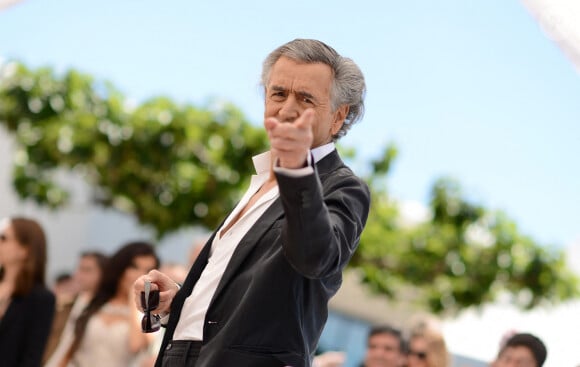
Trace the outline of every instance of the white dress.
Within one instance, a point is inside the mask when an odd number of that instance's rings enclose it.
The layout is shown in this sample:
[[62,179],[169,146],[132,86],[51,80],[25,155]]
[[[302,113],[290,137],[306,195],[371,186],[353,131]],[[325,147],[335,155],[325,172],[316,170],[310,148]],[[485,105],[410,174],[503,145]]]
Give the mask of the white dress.
[[[111,305],[107,303],[89,321],[81,344],[69,363],[67,367],[125,367],[134,365],[136,359],[138,355],[130,352],[129,347],[129,339],[130,329],[129,317],[131,317],[131,313],[128,306]],[[113,322],[106,322],[102,319],[101,315],[113,316],[120,319]]]

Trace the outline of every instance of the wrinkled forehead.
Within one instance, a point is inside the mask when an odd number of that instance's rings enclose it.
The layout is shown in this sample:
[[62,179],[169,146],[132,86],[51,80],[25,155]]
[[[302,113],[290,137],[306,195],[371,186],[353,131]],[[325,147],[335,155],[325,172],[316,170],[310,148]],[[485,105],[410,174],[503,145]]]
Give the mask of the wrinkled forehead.
[[274,65],[271,71],[267,86],[265,87],[268,89],[274,86],[280,88],[298,90],[313,90],[329,92],[332,84],[333,76],[329,66],[322,63],[302,63],[286,58],[280,58]]

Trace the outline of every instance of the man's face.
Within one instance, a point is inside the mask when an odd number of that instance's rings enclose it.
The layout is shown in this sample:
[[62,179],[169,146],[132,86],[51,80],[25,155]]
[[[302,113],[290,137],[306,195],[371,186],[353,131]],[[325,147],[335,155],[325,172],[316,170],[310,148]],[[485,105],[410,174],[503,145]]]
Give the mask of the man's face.
[[313,147],[321,146],[332,141],[332,136],[340,130],[348,111],[348,105],[341,106],[336,111],[332,111],[330,93],[333,80],[333,74],[331,69],[328,65],[320,63],[300,63],[282,56],[273,66],[265,90],[265,118],[274,117],[281,122],[294,122],[308,107],[315,111],[315,121],[313,125]]
[[385,334],[377,334],[370,337],[368,342],[364,365],[366,367],[401,367],[405,358],[400,349],[400,343],[398,338],[390,334],[383,333]]
[[535,359],[530,349],[524,346],[515,346],[513,347],[507,347],[500,355],[494,364],[494,367],[537,367]]

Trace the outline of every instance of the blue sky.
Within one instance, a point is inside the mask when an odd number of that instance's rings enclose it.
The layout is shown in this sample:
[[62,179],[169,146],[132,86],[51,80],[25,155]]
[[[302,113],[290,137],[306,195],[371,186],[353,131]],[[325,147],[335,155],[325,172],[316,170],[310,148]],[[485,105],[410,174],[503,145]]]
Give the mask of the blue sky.
[[256,126],[262,123],[262,101],[258,86],[261,62],[270,50],[293,38],[319,38],[336,48],[339,52],[354,59],[365,73],[368,87],[365,118],[342,142],[356,148],[362,157],[370,160],[387,142],[395,142],[401,151],[387,185],[396,198],[427,203],[430,185],[439,177],[448,176],[458,179],[470,199],[491,208],[503,210],[519,224],[521,230],[546,245],[565,246],[580,237],[580,76],[561,51],[547,38],[523,6],[516,0],[365,1],[351,2],[332,0],[279,2],[199,1],[53,1],[28,0],[0,12],[0,56],[20,60],[32,67],[51,65],[60,70],[75,68],[112,82],[125,94],[139,101],[157,95],[167,95],[179,101],[203,105],[215,97],[235,103]]

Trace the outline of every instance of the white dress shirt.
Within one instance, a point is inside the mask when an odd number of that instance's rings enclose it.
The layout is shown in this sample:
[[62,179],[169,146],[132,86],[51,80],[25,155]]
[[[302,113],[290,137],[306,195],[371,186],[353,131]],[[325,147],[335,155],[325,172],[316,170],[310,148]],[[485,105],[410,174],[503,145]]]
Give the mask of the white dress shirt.
[[[227,228],[231,221],[235,219],[252,197],[268,179],[271,162],[270,152],[266,152],[252,158],[257,174],[251,177],[250,186],[238,204],[230,214],[215,236],[211,246],[208,262],[199,279],[195,285],[190,296],[186,298],[173,336],[173,340],[196,340],[201,341],[203,337],[203,327],[208,307],[233,253],[240,241],[268,208],[279,196],[278,186],[277,185],[264,194],[261,198],[234,223],[222,237],[221,234],[222,228]],[[314,172],[313,167],[310,163],[306,168],[294,169],[274,168],[275,172],[295,176],[304,176]],[[314,162],[317,162],[335,149],[334,143],[330,143],[316,148],[311,151]]]

